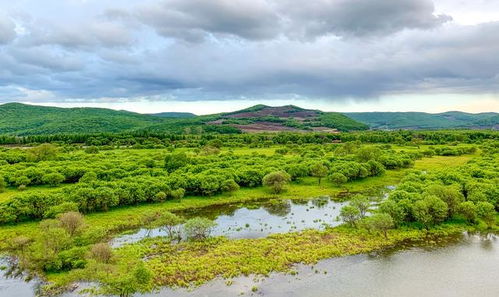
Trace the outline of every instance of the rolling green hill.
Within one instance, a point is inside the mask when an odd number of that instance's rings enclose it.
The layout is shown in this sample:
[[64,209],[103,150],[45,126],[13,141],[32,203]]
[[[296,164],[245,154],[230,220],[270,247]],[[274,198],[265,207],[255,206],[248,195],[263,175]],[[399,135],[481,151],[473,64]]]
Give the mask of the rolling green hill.
[[40,134],[110,132],[117,132],[146,127],[162,121],[160,118],[129,112],[97,108],[64,108],[37,106],[16,103],[0,104],[0,134],[31,135]]
[[189,113],[168,112],[155,114],[142,114],[131,112],[97,108],[65,108],[38,106],[15,103],[0,104],[0,134],[18,135],[22,136],[31,135],[73,133],[92,133],[140,131],[149,131],[169,133],[232,133],[277,132],[281,131],[298,132],[316,131],[321,132],[330,132],[372,129],[439,129],[476,128],[499,129],[499,113],[486,113],[474,114],[459,112],[449,112],[437,114],[414,112],[389,112],[339,113],[305,109],[291,105],[274,107],[263,105],[259,105],[233,112],[199,116]]
[[474,114],[454,111],[434,114],[419,112],[370,112],[346,113],[344,114],[353,119],[366,124],[373,129],[446,129],[469,128],[474,128],[499,129],[499,113],[482,113]]
[[94,133],[140,131],[150,131],[170,133],[198,133],[207,132],[230,133],[253,132],[298,131],[300,132],[315,131],[334,132],[338,130],[343,131],[367,129],[367,126],[339,113],[328,113],[315,110],[309,110],[290,105],[288,106],[274,107],[259,105],[246,109],[234,112],[200,116],[189,113],[162,113],[150,115],[99,108],[63,108],[28,105],[19,103],[7,103],[0,106],[0,134],[4,134],[24,136],[31,135],[73,133]]

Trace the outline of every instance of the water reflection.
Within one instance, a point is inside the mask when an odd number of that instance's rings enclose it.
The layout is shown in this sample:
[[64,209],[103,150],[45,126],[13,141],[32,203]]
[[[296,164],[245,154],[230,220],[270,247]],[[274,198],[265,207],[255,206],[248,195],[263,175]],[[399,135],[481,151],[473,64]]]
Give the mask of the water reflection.
[[27,297],[34,296],[38,291],[41,284],[37,279],[32,279],[31,277],[27,277],[23,272],[18,269],[17,263],[15,258],[9,257],[0,258],[0,297]]
[[[336,219],[342,206],[347,203],[334,201],[329,197],[325,196],[314,199],[300,200],[285,200],[279,199],[268,201],[252,203],[244,206],[240,204],[212,207],[194,212],[185,212],[180,214],[187,218],[197,216],[207,217],[215,221],[217,225],[211,233],[215,236],[225,236],[229,238],[254,238],[265,237],[271,234],[298,231],[310,228],[321,229],[327,225],[331,226],[335,226],[341,223]],[[114,239],[112,243],[114,247],[118,247],[124,244],[138,241],[149,236],[151,237],[166,236],[166,232],[160,228],[151,230],[142,229],[135,233],[122,236]]]
[[[267,214],[277,216],[283,217],[287,216],[291,211],[291,202],[288,200],[275,200],[262,207],[269,213]],[[299,204],[295,202],[296,205],[305,205],[303,204]]]

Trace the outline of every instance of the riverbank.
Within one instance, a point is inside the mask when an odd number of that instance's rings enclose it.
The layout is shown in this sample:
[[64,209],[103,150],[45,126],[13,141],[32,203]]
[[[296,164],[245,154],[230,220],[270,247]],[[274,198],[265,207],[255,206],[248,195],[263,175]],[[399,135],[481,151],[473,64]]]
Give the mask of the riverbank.
[[371,253],[321,260],[315,265],[294,265],[297,274],[281,273],[272,273],[267,277],[260,277],[252,275],[233,278],[228,282],[220,277],[199,287],[172,289],[166,287],[152,293],[140,295],[144,297],[201,297],[206,296],[229,297],[240,296],[293,297],[356,297],[360,296],[383,297],[418,297],[422,296],[433,297],[449,296],[458,297],[480,296],[485,297],[496,297],[499,290],[497,279],[499,272],[499,237],[495,235],[464,234],[450,237],[448,241],[427,245],[423,244],[407,245],[401,248],[389,249],[376,253]]
[[164,286],[176,288],[181,287],[196,287],[219,277],[226,279],[229,285],[232,278],[251,275],[267,276],[274,272],[295,273],[296,264],[313,264],[324,259],[375,252],[412,245],[416,243],[433,244],[437,245],[447,238],[475,228],[460,222],[454,222],[436,226],[429,231],[407,227],[390,230],[387,239],[381,234],[360,229],[351,228],[344,225],[324,230],[307,230],[302,232],[271,235],[265,238],[232,240],[222,237],[218,237],[199,242],[184,242],[177,244],[171,244],[161,238],[150,238],[137,243],[127,245],[115,250],[115,262],[111,264],[89,263],[85,269],[75,270],[68,273],[48,275],[48,280],[53,284],[46,289],[51,291],[66,287],[71,283],[81,281],[90,281],[99,283],[104,291],[119,295],[122,291],[113,291],[116,280],[126,279],[135,268],[143,262],[153,277],[147,287],[142,289],[147,291]]

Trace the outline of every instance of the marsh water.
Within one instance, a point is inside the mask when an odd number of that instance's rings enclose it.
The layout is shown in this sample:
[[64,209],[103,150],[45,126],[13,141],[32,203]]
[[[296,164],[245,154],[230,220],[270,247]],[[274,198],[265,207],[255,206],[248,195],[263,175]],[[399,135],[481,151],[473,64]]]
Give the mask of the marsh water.
[[[267,278],[253,277],[239,277],[232,280],[232,284],[228,286],[225,280],[218,279],[194,289],[163,289],[158,292],[144,295],[135,295],[142,297],[200,297],[215,296],[219,297],[248,296],[293,297],[352,297],[357,296],[392,297],[467,297],[471,296],[490,297],[499,297],[499,237],[495,235],[464,235],[451,237],[435,245],[429,246],[403,246],[381,253],[334,258],[321,261],[314,266],[298,265],[296,275],[274,273]],[[35,283],[26,283],[19,279],[6,278],[0,272],[0,297],[34,297]],[[66,293],[63,297],[76,297],[81,295],[74,293]]]
[[[421,297],[466,297],[470,296],[491,297],[499,297],[499,237],[495,235],[464,235],[451,237],[435,245],[429,246],[403,246],[381,253],[334,258],[321,261],[314,266],[298,265],[296,275],[276,273],[267,278],[253,277],[236,277],[229,287],[221,278],[194,289],[163,289],[158,292],[144,295],[135,295],[142,297],[200,297],[215,296],[219,297],[250,296],[291,297],[355,297],[359,296],[388,297]],[[34,297],[35,283],[26,283],[19,279],[8,279],[2,276],[0,280],[0,297]],[[76,297],[81,295],[74,293],[66,293],[63,297]]]
[[[243,238],[254,238],[265,237],[271,234],[298,231],[311,228],[316,229],[323,229],[326,225],[335,226],[342,223],[337,218],[341,208],[345,203],[332,200],[329,196],[325,196],[312,199],[298,200],[285,200],[279,199],[268,201],[254,202],[250,204],[233,204],[214,207],[180,213],[182,217],[190,218],[195,216],[204,217],[214,220],[217,225],[212,231],[210,235],[217,236],[225,236],[232,239]],[[150,230],[142,229],[132,234],[125,235],[115,238],[112,242],[113,247],[118,247],[124,244],[135,242],[148,237],[167,236],[166,231],[160,228]]]
[[296,275],[276,273],[267,278],[243,277],[235,278],[229,287],[224,280],[218,279],[193,290],[181,289],[177,290],[165,289],[152,294],[138,295],[144,297],[203,297],[208,296],[227,297],[240,296],[299,297],[357,297],[361,296],[384,297],[468,297],[472,296],[489,297],[499,297],[499,237],[495,235],[464,235],[450,238],[436,245],[426,246],[401,247],[381,253],[334,258],[321,261],[314,266],[298,265]]
[[[395,249],[381,253],[337,258],[324,260],[313,266],[296,265],[297,275],[276,273],[267,278],[241,277],[233,279],[229,287],[225,280],[217,279],[198,288],[188,290],[184,289],[173,290],[166,288],[154,293],[135,296],[148,297],[165,297],[238,296],[242,293],[246,296],[305,297],[395,296],[458,296],[469,296],[494,297],[499,296],[499,237],[495,235],[474,235],[465,234],[447,238],[437,244],[413,246],[399,246]],[[264,201],[247,204],[234,204],[181,213],[186,218],[200,216],[215,220],[217,226],[213,231],[212,235],[222,235],[232,238],[254,238],[267,236],[271,234],[297,231],[309,228],[322,229],[326,224],[333,226],[341,223],[336,218],[344,203],[334,201],[327,196],[309,200],[284,200]],[[27,283],[18,278],[7,278],[0,270],[0,297],[35,297],[36,281]],[[148,236],[165,236],[160,229],[150,231],[143,229],[114,239],[113,244],[117,246],[140,240]],[[76,293],[65,293],[64,297],[82,296]],[[9,264],[4,260],[0,260],[0,266]]]

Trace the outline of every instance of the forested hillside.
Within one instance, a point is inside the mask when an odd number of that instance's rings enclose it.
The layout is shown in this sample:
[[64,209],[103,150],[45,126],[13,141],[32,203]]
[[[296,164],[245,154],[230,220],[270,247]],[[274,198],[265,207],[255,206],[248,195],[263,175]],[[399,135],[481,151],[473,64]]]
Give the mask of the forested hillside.
[[168,112],[153,114],[141,114],[132,112],[98,108],[63,108],[28,105],[17,103],[0,104],[0,134],[21,136],[36,135],[61,134],[143,132],[186,134],[215,133],[224,133],[293,132],[321,132],[336,133],[340,131],[348,131],[372,129],[456,129],[460,128],[487,129],[499,129],[499,114],[495,113],[472,114],[460,112],[449,112],[438,114],[434,114],[410,112],[392,112],[340,113],[306,109],[291,105],[274,107],[263,105],[256,105],[252,107],[234,112],[197,116],[188,112]]
[[17,103],[0,104],[0,134],[18,135],[67,134],[145,131],[186,134],[213,133],[269,132],[286,131],[302,132],[313,131],[334,132],[339,131],[362,130],[367,129],[367,126],[338,113],[327,113],[315,110],[308,110],[293,106],[273,107],[261,105],[235,112],[200,116],[196,116],[191,113],[172,113],[168,112],[148,115],[124,111],[96,108],[62,108],[28,105]]
[[499,114],[491,112],[474,114],[454,111],[449,112],[434,114],[419,112],[370,112],[344,113],[349,117],[363,123],[367,124],[373,129],[444,129],[467,128],[476,128],[499,129]]
[[162,121],[162,119],[155,117],[124,111],[117,111],[108,109],[92,108],[67,108],[47,107],[28,105],[16,103],[9,103],[0,106],[0,134],[32,135],[39,134],[73,133],[106,132],[117,132],[146,127]]

